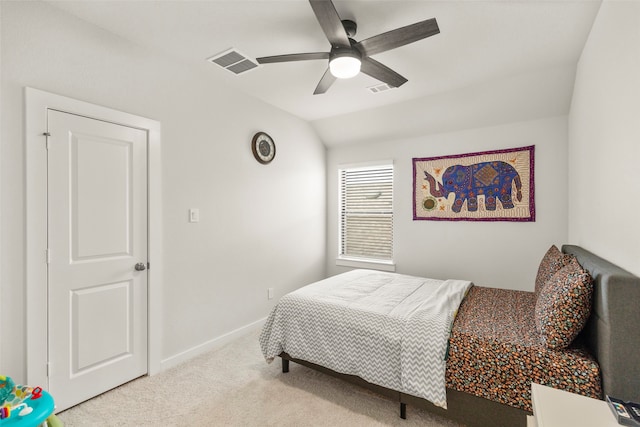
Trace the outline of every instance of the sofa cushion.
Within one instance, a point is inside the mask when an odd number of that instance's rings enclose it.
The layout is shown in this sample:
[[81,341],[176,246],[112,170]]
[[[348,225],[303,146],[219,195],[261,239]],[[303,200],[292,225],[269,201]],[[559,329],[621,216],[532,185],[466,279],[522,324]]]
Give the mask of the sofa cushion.
[[575,258],[571,258],[568,264],[555,273],[550,279],[546,281],[539,293],[536,301],[535,314],[536,327],[541,337],[541,343],[552,349],[558,349],[567,348],[583,328],[591,312],[591,302],[593,287],[591,276],[579,264]]

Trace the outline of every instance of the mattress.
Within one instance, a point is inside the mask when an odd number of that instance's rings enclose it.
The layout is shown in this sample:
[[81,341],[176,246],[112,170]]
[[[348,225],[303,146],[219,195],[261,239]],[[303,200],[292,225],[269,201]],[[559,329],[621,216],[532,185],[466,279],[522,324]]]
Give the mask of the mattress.
[[446,384],[448,388],[471,394],[532,412],[530,392],[532,381],[537,383],[595,398],[601,398],[602,392],[599,366],[593,357],[577,342],[562,350],[553,350],[542,345],[535,327],[534,314],[536,300],[533,292],[499,289],[474,286],[470,290],[461,305],[453,326],[449,344],[449,353],[446,370]]

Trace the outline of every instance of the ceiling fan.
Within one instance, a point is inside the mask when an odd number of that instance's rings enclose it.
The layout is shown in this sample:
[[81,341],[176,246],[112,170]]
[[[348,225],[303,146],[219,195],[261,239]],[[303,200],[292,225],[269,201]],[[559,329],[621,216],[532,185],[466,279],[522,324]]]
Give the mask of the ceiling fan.
[[289,54],[256,58],[257,62],[261,64],[309,60],[329,60],[329,66],[314,91],[314,95],[325,93],[337,78],[351,78],[362,72],[393,87],[398,87],[407,82],[407,79],[386,66],[375,60],[369,56],[396,48],[439,33],[439,28],[435,18],[426,20],[380,34],[358,42],[352,39],[356,33],[357,27],[356,22],[349,20],[341,20],[331,0],[309,0],[318,21],[331,45],[331,52],[324,52]]

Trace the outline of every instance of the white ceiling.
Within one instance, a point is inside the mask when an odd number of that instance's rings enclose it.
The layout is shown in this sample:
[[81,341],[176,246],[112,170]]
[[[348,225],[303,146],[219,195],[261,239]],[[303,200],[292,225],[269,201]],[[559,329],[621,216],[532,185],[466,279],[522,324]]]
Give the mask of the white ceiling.
[[602,0],[486,0],[412,1],[334,0],[340,18],[355,20],[359,30],[354,39],[359,40],[435,16],[440,28],[439,34],[373,57],[410,80],[399,88],[374,95],[365,88],[379,82],[363,74],[349,80],[338,80],[324,95],[311,95],[327,66],[326,61],[309,61],[263,65],[251,71],[237,76],[206,61],[209,57],[233,47],[252,58],[279,54],[328,51],[330,47],[307,0],[294,0],[122,1],[68,1],[50,0],[51,4],[135,43],[204,69],[223,82],[308,121],[322,122],[336,116],[355,114],[369,109],[403,104],[414,105],[417,100],[529,73],[533,70],[575,67]]

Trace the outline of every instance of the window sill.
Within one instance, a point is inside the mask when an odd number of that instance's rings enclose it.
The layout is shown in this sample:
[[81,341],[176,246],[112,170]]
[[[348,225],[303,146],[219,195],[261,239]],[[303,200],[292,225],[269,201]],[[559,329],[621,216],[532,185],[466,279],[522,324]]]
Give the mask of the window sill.
[[351,258],[336,258],[336,265],[346,267],[371,269],[384,271],[395,272],[395,264],[391,261],[382,261],[370,260]]

